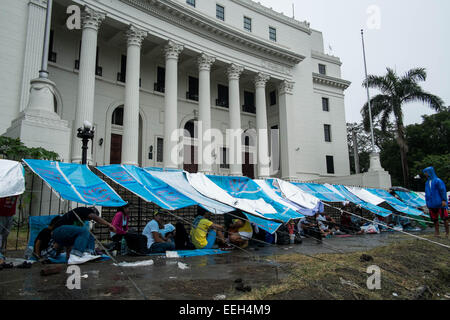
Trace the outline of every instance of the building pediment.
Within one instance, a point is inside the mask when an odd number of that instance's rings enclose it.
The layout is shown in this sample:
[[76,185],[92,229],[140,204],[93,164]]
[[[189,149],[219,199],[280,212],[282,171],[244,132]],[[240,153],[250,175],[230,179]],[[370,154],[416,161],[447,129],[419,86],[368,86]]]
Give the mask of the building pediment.
[[232,27],[224,24],[198,11],[188,8],[183,4],[177,1],[169,0],[119,0],[147,13],[162,19],[178,25],[184,29],[190,29],[193,31],[201,30],[202,34],[206,34],[215,39],[222,38],[224,42],[232,44],[237,49],[241,50],[245,49],[251,54],[259,53],[264,55],[268,55],[292,67],[305,59],[303,55],[298,54],[286,48],[274,44]]
[[313,73],[313,82],[319,84],[334,87],[345,90],[351,85],[351,82],[346,80],[316,73]]

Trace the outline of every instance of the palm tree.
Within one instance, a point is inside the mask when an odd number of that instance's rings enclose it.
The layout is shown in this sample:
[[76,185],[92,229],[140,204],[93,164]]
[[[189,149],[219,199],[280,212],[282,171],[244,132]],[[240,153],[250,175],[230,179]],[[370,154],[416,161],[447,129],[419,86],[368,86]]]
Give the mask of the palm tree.
[[[425,68],[417,68],[409,70],[404,76],[399,77],[394,70],[387,68],[387,73],[383,76],[370,75],[367,80],[363,81],[363,86],[377,89],[382,92],[371,99],[371,105],[372,117],[380,120],[381,129],[384,131],[389,126],[391,115],[394,119],[394,125],[396,133],[396,140],[400,150],[404,186],[408,187],[409,183],[409,172],[407,160],[408,147],[405,135],[405,129],[403,121],[403,116],[402,107],[409,102],[421,102],[428,105],[431,108],[437,111],[441,111],[444,106],[444,103],[441,98],[425,91],[421,87],[418,83],[426,80],[427,75]],[[369,131],[370,127],[368,105],[366,102],[361,111],[365,130]]]

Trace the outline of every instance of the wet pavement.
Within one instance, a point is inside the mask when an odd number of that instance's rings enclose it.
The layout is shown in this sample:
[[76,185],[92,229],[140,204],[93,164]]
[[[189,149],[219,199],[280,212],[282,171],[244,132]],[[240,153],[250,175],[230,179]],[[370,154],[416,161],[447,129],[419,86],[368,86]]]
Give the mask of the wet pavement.
[[[411,240],[409,236],[397,233],[386,233],[378,235],[367,235],[327,239],[321,244],[311,239],[305,239],[301,245],[278,246],[252,246],[245,251],[235,250],[227,254],[185,258],[147,257],[117,257],[118,262],[131,262],[153,260],[153,264],[140,267],[116,267],[113,261],[87,263],[81,266],[81,289],[69,290],[66,286],[69,274],[65,274],[66,266],[60,274],[41,276],[40,272],[43,266],[35,263],[31,269],[7,269],[0,271],[0,299],[28,299],[32,300],[51,299],[141,299],[145,297],[149,299],[213,299],[219,295],[229,297],[237,295],[235,279],[242,279],[245,284],[255,288],[277,284],[280,280],[287,276],[282,267],[276,260],[276,256],[295,253],[312,255],[326,253],[360,252],[406,239]],[[19,258],[22,253],[9,253],[9,256]],[[136,289],[128,277],[132,279],[140,290]],[[179,262],[188,266],[185,269]]]

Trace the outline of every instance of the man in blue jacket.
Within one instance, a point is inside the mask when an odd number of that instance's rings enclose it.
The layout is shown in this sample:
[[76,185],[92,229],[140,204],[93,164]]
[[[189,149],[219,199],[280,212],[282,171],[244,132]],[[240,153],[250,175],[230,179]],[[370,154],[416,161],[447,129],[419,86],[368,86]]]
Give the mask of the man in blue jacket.
[[435,236],[439,238],[439,215],[444,222],[446,233],[447,239],[449,235],[448,214],[448,204],[447,200],[446,187],[443,181],[438,178],[433,167],[429,167],[423,170],[423,171],[427,179],[425,187],[425,193],[426,203],[429,210],[431,219],[434,223],[435,227]]

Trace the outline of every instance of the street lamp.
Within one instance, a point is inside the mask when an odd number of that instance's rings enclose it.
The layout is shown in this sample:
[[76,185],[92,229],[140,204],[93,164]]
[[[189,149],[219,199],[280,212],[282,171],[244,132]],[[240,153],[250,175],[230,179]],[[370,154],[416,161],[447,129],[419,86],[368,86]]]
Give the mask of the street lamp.
[[95,129],[89,121],[84,121],[83,126],[83,127],[77,129],[78,132],[77,135],[78,138],[82,139],[82,163],[83,165],[87,164],[87,153],[89,140],[93,140],[95,132]]

